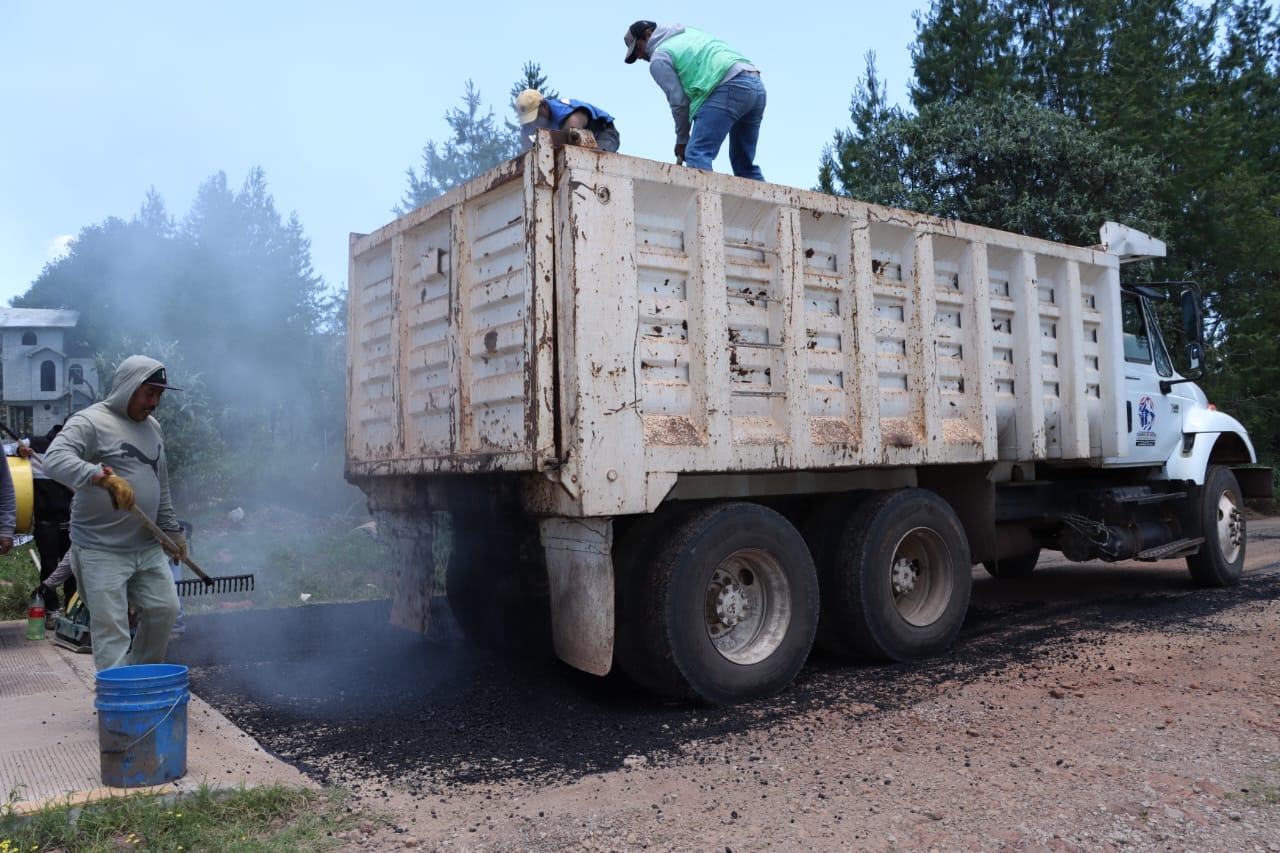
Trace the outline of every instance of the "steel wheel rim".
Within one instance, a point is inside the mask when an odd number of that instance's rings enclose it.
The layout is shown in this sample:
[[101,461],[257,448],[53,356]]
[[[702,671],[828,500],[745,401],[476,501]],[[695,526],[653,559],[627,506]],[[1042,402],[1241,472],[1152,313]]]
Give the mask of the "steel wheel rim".
[[715,650],[728,661],[742,665],[755,664],[770,657],[783,642],[791,617],[791,601],[789,580],[779,561],[767,551],[750,548],[737,550],[722,560],[712,573],[706,589],[704,614],[707,636]]
[[915,627],[925,627],[934,623],[944,614],[952,595],[954,581],[951,570],[951,554],[941,536],[931,528],[919,527],[909,531],[899,540],[889,567],[891,591],[895,610],[904,621]]
[[1233,495],[1230,491],[1225,490],[1219,494],[1216,511],[1217,515],[1217,544],[1225,563],[1232,564],[1238,559],[1244,540],[1244,521]]

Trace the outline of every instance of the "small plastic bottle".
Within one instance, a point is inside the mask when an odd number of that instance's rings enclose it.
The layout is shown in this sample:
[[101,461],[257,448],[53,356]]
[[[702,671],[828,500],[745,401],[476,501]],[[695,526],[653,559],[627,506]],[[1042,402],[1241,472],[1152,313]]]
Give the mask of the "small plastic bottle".
[[30,601],[27,617],[28,619],[27,640],[43,640],[45,636],[45,608],[41,597],[37,592]]

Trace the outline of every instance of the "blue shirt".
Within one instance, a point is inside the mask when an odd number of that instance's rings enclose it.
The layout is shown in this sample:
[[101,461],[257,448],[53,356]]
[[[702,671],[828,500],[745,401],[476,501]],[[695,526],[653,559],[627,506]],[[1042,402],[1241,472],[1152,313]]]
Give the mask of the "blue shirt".
[[562,98],[557,100],[547,99],[545,101],[551,113],[551,127],[560,128],[565,120],[574,112],[578,110],[583,110],[587,112],[593,125],[597,122],[601,125],[611,124],[614,120],[611,115],[599,108],[589,103],[569,98]]

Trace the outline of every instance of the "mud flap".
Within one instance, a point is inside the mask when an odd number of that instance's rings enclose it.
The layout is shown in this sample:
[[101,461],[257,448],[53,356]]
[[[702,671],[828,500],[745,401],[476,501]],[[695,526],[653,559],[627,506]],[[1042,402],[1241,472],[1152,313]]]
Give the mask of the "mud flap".
[[593,518],[582,519],[550,518],[540,520],[540,535],[544,549],[549,582],[553,645],[556,656],[573,667],[595,675],[605,675],[611,670],[615,626],[614,609],[614,577],[611,555],[613,532],[611,519]]
[[435,512],[423,518],[407,514],[382,511],[376,514],[379,531],[391,537],[396,544],[395,583],[389,622],[394,626],[431,636],[433,630],[432,619],[437,589],[443,585],[437,581],[435,545],[438,537],[439,517]]
[[1236,478],[1244,499],[1266,500],[1275,498],[1273,469],[1269,467],[1232,467],[1232,472]]

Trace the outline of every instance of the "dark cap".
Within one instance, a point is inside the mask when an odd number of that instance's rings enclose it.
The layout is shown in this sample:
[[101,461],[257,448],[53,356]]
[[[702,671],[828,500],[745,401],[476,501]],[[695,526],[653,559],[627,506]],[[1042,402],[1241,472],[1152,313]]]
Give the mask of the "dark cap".
[[624,40],[627,50],[625,61],[629,65],[636,61],[636,48],[639,41],[644,38],[646,31],[658,27],[654,21],[640,20],[632,24],[624,36]]
[[165,368],[161,367],[148,376],[142,384],[156,386],[165,389],[181,391],[184,389],[167,384],[167,376]]

